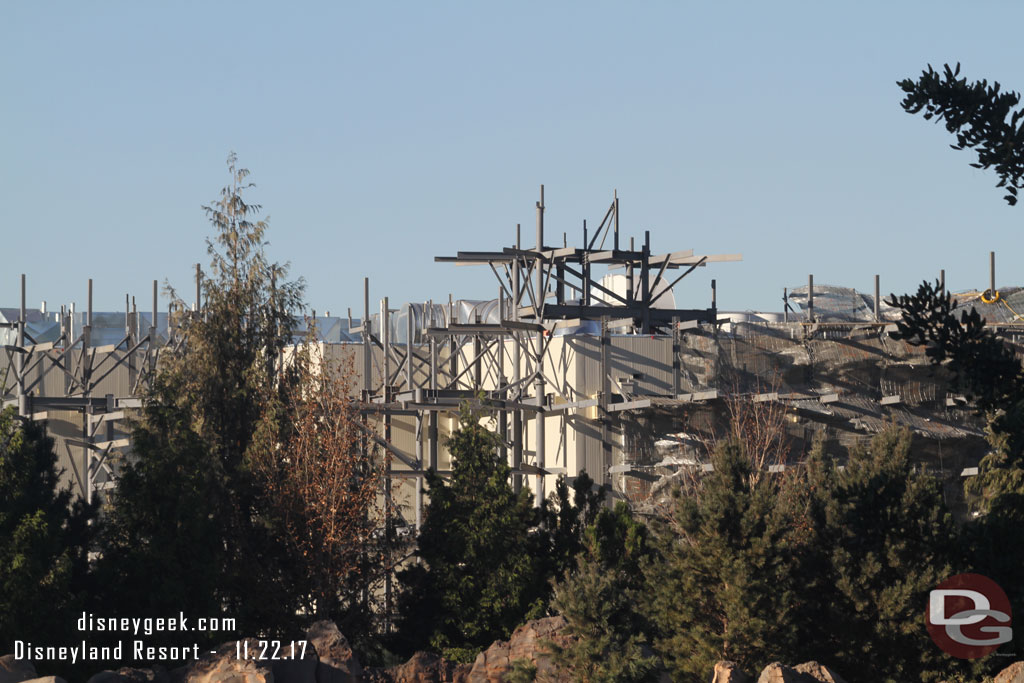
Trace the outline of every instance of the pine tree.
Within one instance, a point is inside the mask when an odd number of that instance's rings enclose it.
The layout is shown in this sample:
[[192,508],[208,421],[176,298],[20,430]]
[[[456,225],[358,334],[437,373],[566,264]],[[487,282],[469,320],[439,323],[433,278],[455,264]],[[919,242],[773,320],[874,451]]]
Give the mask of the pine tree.
[[655,649],[677,681],[704,681],[716,661],[728,658],[749,671],[776,660],[790,661],[801,655],[798,592],[803,590],[792,560],[802,542],[801,530],[795,524],[788,505],[777,506],[780,483],[755,471],[741,442],[734,438],[721,442],[711,458],[714,469],[691,495],[678,494],[671,515],[654,526],[657,555],[647,569],[645,597],[653,628]]
[[567,619],[567,634],[575,638],[565,647],[549,644],[561,674],[575,681],[604,682],[652,680],[658,661],[648,646],[649,625],[638,607],[643,589],[641,566],[649,555],[646,527],[632,518],[627,504],[620,501],[613,510],[602,509],[584,535],[585,550],[576,557],[576,567],[566,571],[554,586],[552,608]]
[[1017,109],[1021,95],[1012,91],[1002,91],[998,81],[989,85],[986,80],[970,83],[964,78],[960,78],[960,63],[954,69],[945,64],[941,75],[929,65],[917,80],[905,79],[897,83],[906,94],[901,104],[909,114],[922,113],[926,120],[935,119],[936,123],[944,122],[948,132],[957,134],[957,144],[952,146],[956,150],[975,149],[978,161],[970,166],[981,169],[994,168],[1001,181],[996,186],[1007,190],[1004,198],[1011,206],[1016,204],[1018,190],[1024,187],[1024,111]]
[[496,639],[507,639],[516,626],[543,613],[547,585],[537,559],[545,543],[530,532],[539,520],[527,487],[516,494],[509,483],[509,467],[497,454],[497,438],[479,423],[478,417],[463,407],[459,427],[446,443],[453,459],[450,483],[432,471],[427,474],[430,500],[418,540],[420,565],[411,566],[398,574],[402,589],[399,601],[400,623],[400,647],[406,650],[432,648],[455,660],[468,661]]
[[57,489],[59,476],[52,439],[48,437],[42,424],[30,421],[18,424],[14,408],[0,410],[0,540],[0,618],[0,652],[12,652],[14,639],[57,644],[71,635],[76,611],[83,605],[90,535],[89,523],[96,510],[78,501],[72,503],[70,489]]
[[[227,158],[230,181],[216,202],[204,207],[215,234],[206,244],[211,258],[210,275],[202,280],[201,313],[183,314],[176,320],[181,343],[162,350],[155,379],[133,434],[136,462],[129,466],[112,499],[111,523],[101,565],[111,609],[137,615],[137,598],[154,609],[187,603],[197,616],[226,616],[236,619],[239,629],[248,633],[280,632],[294,621],[298,600],[287,587],[287,559],[262,502],[262,485],[251,468],[254,451],[283,440],[280,393],[284,389],[274,370],[282,350],[290,342],[303,282],[285,282],[287,267],[269,261],[264,251],[268,221],[255,219],[261,208],[245,200],[248,170],[237,168],[234,153]],[[273,601],[256,597],[274,595]]]
[[844,470],[839,472],[819,450],[809,462],[818,537],[815,546],[827,554],[829,572],[825,586],[831,587],[818,597],[826,608],[817,626],[832,637],[832,655],[837,667],[866,681],[939,680],[964,667],[935,647],[923,626],[923,612],[929,591],[952,574],[959,559],[958,531],[943,500],[940,481],[928,473],[916,471],[911,461],[911,436],[908,430],[889,429],[873,438],[869,448],[855,447]]

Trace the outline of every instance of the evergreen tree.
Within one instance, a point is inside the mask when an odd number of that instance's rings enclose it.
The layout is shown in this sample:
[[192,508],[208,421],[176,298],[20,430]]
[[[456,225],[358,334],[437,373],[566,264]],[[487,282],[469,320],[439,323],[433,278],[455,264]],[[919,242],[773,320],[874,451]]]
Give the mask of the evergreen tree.
[[802,655],[799,593],[805,590],[795,569],[795,559],[806,540],[806,532],[794,522],[792,505],[779,505],[779,479],[755,472],[741,442],[734,437],[719,444],[711,459],[714,469],[689,496],[678,492],[671,515],[654,526],[657,555],[647,568],[645,597],[653,628],[655,649],[677,681],[704,681],[717,660],[728,659],[749,670],[759,668],[775,660],[790,661]]
[[470,661],[479,651],[497,639],[507,639],[516,626],[543,613],[547,585],[539,566],[539,556],[546,543],[530,531],[539,521],[529,490],[525,487],[517,495],[509,484],[509,467],[497,454],[497,438],[479,423],[478,417],[463,407],[459,427],[446,443],[452,457],[452,472],[449,484],[433,471],[427,473],[430,500],[419,537],[419,563],[398,573],[402,591],[399,601],[400,623],[399,645],[406,650],[432,648],[457,661]]
[[133,434],[137,459],[122,478],[112,501],[111,527],[106,539],[101,568],[113,610],[136,616],[139,601],[160,613],[187,605],[198,616],[224,616],[236,619],[241,632],[278,634],[294,620],[299,600],[288,590],[286,557],[262,502],[261,483],[253,473],[252,454],[283,440],[281,397],[283,386],[275,370],[283,348],[289,343],[303,284],[285,281],[287,267],[268,261],[264,251],[268,222],[255,219],[261,208],[245,201],[247,170],[237,168],[234,153],[227,158],[231,181],[217,201],[204,208],[215,232],[207,247],[211,258],[210,276],[203,279],[201,313],[185,314],[177,320],[180,343],[161,350],[157,374]]
[[546,541],[547,547],[541,555],[541,570],[549,577],[558,577],[575,567],[577,555],[584,551],[586,543],[585,535],[604,510],[605,492],[603,488],[595,490],[593,481],[584,470],[569,485],[563,475],[557,478],[554,492],[544,501],[541,509],[542,529],[538,530],[538,540]]
[[897,83],[906,94],[902,104],[904,110],[913,115],[922,112],[925,119],[945,123],[947,131],[957,135],[957,144],[951,146],[959,151],[970,147],[977,152],[978,161],[970,166],[985,169],[994,168],[1000,180],[996,187],[1005,188],[1007,193],[1003,198],[1011,205],[1016,204],[1018,190],[1024,187],[1024,111],[1017,109],[1021,96],[1014,91],[1000,92],[1001,86],[997,81],[989,85],[986,80],[970,83],[964,78],[959,78],[960,66],[959,62],[954,69],[945,64],[942,75],[929,66],[916,81],[908,78]]
[[613,510],[602,509],[584,534],[585,550],[577,556],[575,570],[566,570],[554,587],[552,607],[567,620],[567,634],[576,638],[566,647],[549,644],[561,674],[574,681],[605,682],[652,680],[658,661],[648,646],[649,626],[638,607],[643,588],[641,566],[649,554],[646,527],[632,518],[627,504],[620,501]]
[[70,489],[57,489],[59,476],[52,439],[48,437],[42,424],[30,421],[18,424],[15,409],[0,409],[0,560],[0,652],[12,652],[14,639],[57,645],[72,634],[76,613],[83,604],[90,533],[89,523],[96,511],[79,500],[72,503]]
[[922,624],[929,591],[955,572],[954,565],[960,560],[957,531],[942,497],[941,484],[932,474],[915,471],[910,458],[911,436],[908,430],[889,429],[873,438],[869,448],[855,447],[843,472],[837,470],[818,448],[808,463],[817,538],[814,547],[828,556],[828,574],[819,597],[824,608],[815,627],[830,635],[831,660],[854,681],[935,681],[967,667],[935,647]]

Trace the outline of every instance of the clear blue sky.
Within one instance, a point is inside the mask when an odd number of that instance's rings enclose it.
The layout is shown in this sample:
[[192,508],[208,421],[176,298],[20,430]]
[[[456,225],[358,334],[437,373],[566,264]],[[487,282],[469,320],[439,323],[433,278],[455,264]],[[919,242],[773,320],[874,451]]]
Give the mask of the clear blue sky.
[[944,267],[952,290],[987,286],[988,251],[998,251],[998,285],[1023,284],[1024,207],[1008,208],[992,174],[970,168],[971,153],[951,151],[944,129],[902,112],[897,79],[918,75],[927,63],[962,62],[965,75],[1024,90],[1024,4],[1016,2],[533,3],[405,2],[262,3],[10,2],[0,8],[0,305],[17,305],[18,273],[28,273],[30,305],[84,302],[87,277],[94,277],[96,309],[119,310],[128,291],[145,301],[153,278],[187,289],[192,263],[207,262],[204,239],[211,231],[201,210],[227,181],[224,158],[233,149],[258,186],[250,195],[271,218],[270,253],[308,281],[307,302],[319,311],[361,307],[362,277],[370,276],[372,299],[492,298],[497,290],[491,271],[433,263],[433,256],[510,245],[517,221],[532,244],[538,186],[546,184],[548,240],[599,221],[617,187],[626,235],[651,230],[654,251],[743,252],[745,261],[703,268],[676,290],[680,305],[707,306],[709,278],[717,277],[722,309],[780,310],[781,288],[814,281],[870,289],[878,272],[885,291],[906,291]]

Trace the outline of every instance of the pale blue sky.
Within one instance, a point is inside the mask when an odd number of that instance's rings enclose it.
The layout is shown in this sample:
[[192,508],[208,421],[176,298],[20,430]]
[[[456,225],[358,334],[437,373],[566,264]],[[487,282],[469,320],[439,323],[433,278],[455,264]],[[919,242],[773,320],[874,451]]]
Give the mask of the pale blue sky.
[[250,195],[271,216],[270,253],[308,281],[307,301],[320,312],[361,308],[363,276],[371,277],[371,296],[403,300],[495,297],[491,271],[433,263],[433,256],[510,245],[517,221],[532,245],[538,186],[546,184],[548,241],[597,223],[618,188],[625,236],[651,230],[654,251],[743,252],[745,261],[704,268],[676,288],[679,305],[706,306],[709,278],[718,278],[720,308],[780,310],[782,287],[814,281],[869,289],[880,272],[884,291],[906,291],[944,267],[950,288],[986,287],[988,251],[998,252],[998,285],[1023,284],[1024,208],[1006,206],[992,174],[969,168],[970,153],[952,151],[944,129],[902,112],[897,79],[918,75],[925,65],[961,61],[967,77],[996,79],[1009,89],[1024,90],[1024,4],[1013,2],[710,3],[229,2],[8,2],[0,9],[0,305],[16,305],[18,272],[28,273],[30,305],[84,302],[86,278],[94,277],[96,309],[118,310],[127,291],[146,301],[152,278],[187,288],[192,263],[207,261],[203,239],[211,232],[201,209],[227,180],[223,159],[233,149],[258,186]]

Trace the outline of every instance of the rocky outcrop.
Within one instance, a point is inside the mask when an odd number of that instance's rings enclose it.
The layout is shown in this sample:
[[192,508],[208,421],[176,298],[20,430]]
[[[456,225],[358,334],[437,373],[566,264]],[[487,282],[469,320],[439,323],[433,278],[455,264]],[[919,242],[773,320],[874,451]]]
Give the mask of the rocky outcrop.
[[751,677],[744,672],[740,670],[734,662],[726,661],[719,661],[715,666],[712,679],[712,683],[751,683]]
[[811,683],[815,680],[810,676],[799,672],[778,662],[776,662],[767,666],[762,672],[758,679],[758,683]]
[[994,683],[1024,683],[1024,662],[1016,662],[1000,672],[994,679]]
[[363,669],[345,637],[332,622],[324,620],[313,624],[307,632],[307,639],[314,648],[319,660],[316,666],[315,677],[317,683],[357,683],[362,679]]
[[810,661],[793,667],[789,667],[777,662],[770,665],[763,670],[757,683],[845,683],[844,679],[830,668],[815,661]]
[[37,678],[37,674],[33,665],[29,662],[15,660],[13,653],[0,657],[0,683],[20,683],[27,680]]
[[[173,670],[170,674],[172,683],[274,683],[271,662],[236,658],[237,649],[236,640],[221,645],[214,653],[206,655],[190,665]],[[259,652],[261,647],[257,639],[247,639],[249,652]]]
[[829,667],[821,664],[816,661],[811,661],[795,666],[794,670],[802,674],[810,676],[814,681],[818,681],[824,683],[846,683],[844,679],[837,673]]
[[470,664],[456,665],[435,654],[426,652],[417,652],[405,664],[385,669],[366,669],[362,683],[465,683],[468,679]]
[[[845,683],[844,679],[832,669],[815,661],[811,661],[791,667],[776,662],[769,665],[760,673],[757,683]],[[738,668],[735,663],[727,661],[720,661],[715,666],[711,683],[749,683],[754,679]]]
[[468,676],[468,683],[501,683],[511,670],[514,663],[519,660],[525,660],[536,667],[538,681],[553,676],[554,666],[549,650],[544,643],[549,641],[563,647],[571,642],[571,637],[564,633],[566,622],[563,616],[555,616],[530,621],[516,629],[508,641],[496,641],[477,657]]

